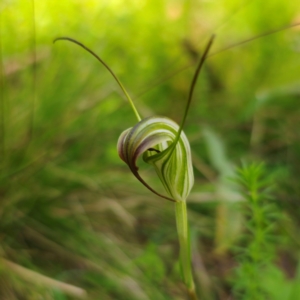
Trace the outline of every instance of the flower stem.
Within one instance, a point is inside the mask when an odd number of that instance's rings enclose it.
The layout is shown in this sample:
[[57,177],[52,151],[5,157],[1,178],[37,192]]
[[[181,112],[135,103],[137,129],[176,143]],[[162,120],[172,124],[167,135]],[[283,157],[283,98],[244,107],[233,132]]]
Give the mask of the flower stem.
[[192,271],[191,266],[191,260],[190,241],[188,224],[186,204],[186,201],[179,201],[175,203],[176,221],[180,247],[180,260],[182,272],[183,280],[188,289],[188,293],[191,299],[192,300],[197,300],[197,296],[196,294]]

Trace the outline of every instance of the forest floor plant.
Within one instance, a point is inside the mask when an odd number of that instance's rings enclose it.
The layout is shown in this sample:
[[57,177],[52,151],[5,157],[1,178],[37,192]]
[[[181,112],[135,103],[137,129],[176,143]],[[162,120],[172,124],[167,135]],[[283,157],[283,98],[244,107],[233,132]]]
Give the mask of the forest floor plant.
[[267,267],[270,266],[275,255],[275,244],[276,238],[275,233],[276,225],[279,220],[279,215],[277,211],[276,206],[272,200],[268,192],[272,186],[272,182],[266,171],[264,164],[252,163],[254,164],[245,165],[238,170],[238,176],[237,181],[243,189],[243,193],[245,201],[241,204],[245,221],[245,226],[246,232],[241,236],[242,244],[236,251],[239,264],[235,271],[236,271],[233,282],[233,286],[236,299],[245,300],[260,300],[271,299],[264,284],[264,278]]
[[[118,78],[108,65],[96,54],[91,50],[81,43],[69,37],[59,37],[53,41],[64,40],[72,42],[83,48],[95,57],[111,74],[115,79],[124,93],[133,110],[138,122],[135,126],[124,131],[119,138],[117,147],[120,158],[127,164],[135,177],[145,186],[155,194],[165,199],[175,203],[175,208],[176,222],[180,248],[180,261],[183,280],[187,288],[189,296],[193,300],[198,299],[193,278],[193,274],[191,266],[191,256],[189,231],[186,202],[188,196],[194,183],[194,178],[189,141],[183,131],[183,129],[192,99],[194,90],[199,74],[208,54],[214,39],[214,35],[212,35],[206,47],[197,67],[192,81],[184,114],[180,126],[170,119],[163,117],[155,116],[142,119],[128,93]],[[136,164],[137,160],[142,154],[145,162],[153,166],[166,191],[168,196],[162,195],[151,187],[140,175]]]

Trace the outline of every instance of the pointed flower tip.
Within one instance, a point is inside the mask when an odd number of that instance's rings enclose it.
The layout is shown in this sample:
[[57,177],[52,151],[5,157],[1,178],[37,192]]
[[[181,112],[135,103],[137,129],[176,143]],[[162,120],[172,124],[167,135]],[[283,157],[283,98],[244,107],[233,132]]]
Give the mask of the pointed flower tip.
[[[192,167],[190,146],[187,137],[182,131],[180,137],[174,148],[174,143],[180,126],[170,119],[165,117],[151,117],[142,120],[133,127],[126,130],[120,135],[117,146],[120,158],[128,165],[134,176],[146,186],[150,190],[154,193],[166,199],[173,201],[185,201],[189,194],[194,182],[193,168]],[[136,164],[137,160],[143,154],[144,161],[152,165],[160,179],[169,197],[160,194],[150,187],[141,177]]]

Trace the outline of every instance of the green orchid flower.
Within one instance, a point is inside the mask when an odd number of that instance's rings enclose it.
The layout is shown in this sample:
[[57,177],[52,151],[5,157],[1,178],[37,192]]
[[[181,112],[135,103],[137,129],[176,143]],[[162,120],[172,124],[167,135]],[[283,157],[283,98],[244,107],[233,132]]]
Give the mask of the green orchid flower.
[[[118,152],[121,159],[128,165],[134,176],[144,184],[149,190],[158,195],[171,201],[185,201],[194,183],[194,178],[191,157],[190,145],[186,136],[182,131],[178,142],[174,145],[180,126],[170,119],[165,117],[150,117],[142,120],[133,127],[126,130],[122,133],[118,141]],[[155,170],[161,181],[169,197],[161,195],[150,187],[141,177],[138,172],[138,168],[135,163],[142,153],[144,161],[154,166]]]
[[[183,280],[187,288],[191,299],[197,299],[192,273],[189,234],[186,204],[186,200],[194,184],[194,179],[190,146],[187,138],[183,131],[183,129],[191,102],[195,85],[200,71],[207,56],[213,42],[214,36],[212,36],[209,41],[202,57],[195,72],[191,85],[187,103],[181,124],[179,125],[167,117],[155,116],[142,119],[128,93],[118,78],[110,68],[98,55],[81,43],[69,37],[61,37],[54,40],[66,40],[74,43],[82,47],[96,58],[113,76],[123,91],[129,102],[138,120],[136,125],[122,132],[119,138],[117,145],[118,153],[120,157],[128,166],[134,176],[146,187],[155,194],[170,201],[175,202],[175,207],[176,221],[180,247],[180,258]],[[140,176],[137,164],[138,157],[143,156],[145,162],[153,166],[166,191],[167,195],[163,195],[156,191]]]

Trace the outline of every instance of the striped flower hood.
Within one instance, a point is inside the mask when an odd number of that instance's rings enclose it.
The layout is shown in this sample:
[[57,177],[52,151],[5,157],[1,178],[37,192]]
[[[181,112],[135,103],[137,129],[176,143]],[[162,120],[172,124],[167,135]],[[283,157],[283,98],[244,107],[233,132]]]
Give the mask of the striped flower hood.
[[[179,129],[179,125],[167,117],[158,117],[146,118],[142,120],[133,127],[126,130],[120,135],[117,146],[120,158],[128,165],[134,176],[146,186],[149,190],[162,197],[172,201],[185,201],[189,194],[194,183],[194,179],[190,146],[187,138],[182,130],[178,140],[177,137]],[[142,155],[145,162],[153,165],[169,197],[161,195],[152,188],[143,180],[138,172],[138,168],[136,164],[137,160]]]

